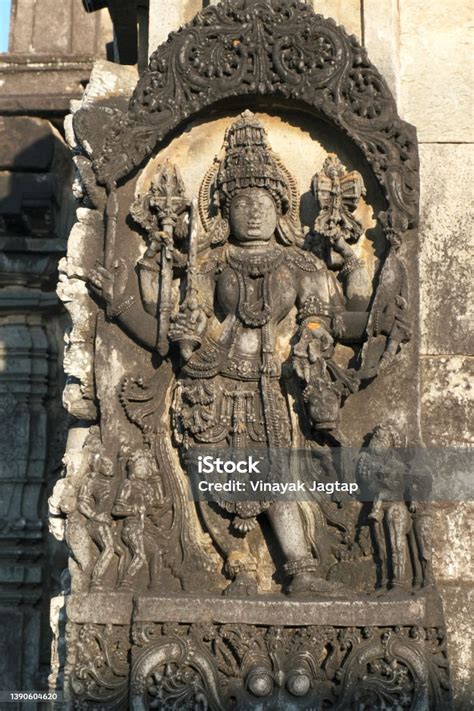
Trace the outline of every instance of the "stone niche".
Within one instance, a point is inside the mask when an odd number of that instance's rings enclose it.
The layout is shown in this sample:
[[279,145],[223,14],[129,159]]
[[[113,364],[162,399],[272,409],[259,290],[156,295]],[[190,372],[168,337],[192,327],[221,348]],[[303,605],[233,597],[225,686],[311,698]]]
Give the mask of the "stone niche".
[[[442,604],[431,571],[430,506],[405,448],[421,447],[417,407],[418,374],[417,273],[418,165],[416,131],[400,119],[388,87],[354,37],[298,0],[242,0],[209,6],[158,48],[137,84],[132,71],[103,62],[95,69],[86,93],[67,121],[67,136],[75,156],[77,217],[61,267],[58,292],[73,320],[64,358],[68,379],[63,400],[75,420],[70,430],[63,471],[50,500],[52,529],[70,546],[69,571],[62,596],[54,601],[56,642],[51,687],[64,689],[66,701],[81,708],[133,709],[172,708],[250,709],[449,708],[451,699]],[[201,447],[213,452],[261,449],[284,478],[292,451],[303,452],[321,478],[359,484],[360,497],[320,495],[303,501],[190,500],[186,460]]]

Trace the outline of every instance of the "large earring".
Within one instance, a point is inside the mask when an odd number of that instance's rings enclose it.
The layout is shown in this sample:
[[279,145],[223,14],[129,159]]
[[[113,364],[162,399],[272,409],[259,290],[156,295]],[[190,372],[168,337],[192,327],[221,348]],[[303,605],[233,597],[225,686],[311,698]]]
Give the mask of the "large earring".
[[230,228],[228,220],[224,218],[219,214],[212,222],[208,229],[210,240],[211,245],[215,246],[226,243],[230,235]]

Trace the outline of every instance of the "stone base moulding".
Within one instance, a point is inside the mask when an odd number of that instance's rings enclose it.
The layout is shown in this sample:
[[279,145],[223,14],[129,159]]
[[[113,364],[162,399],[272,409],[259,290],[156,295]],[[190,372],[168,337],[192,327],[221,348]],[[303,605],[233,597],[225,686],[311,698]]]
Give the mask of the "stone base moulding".
[[292,601],[278,596],[264,596],[257,600],[189,595],[131,595],[119,593],[74,594],[66,598],[68,654],[65,670],[65,698],[79,708],[130,709],[140,711],[156,708],[179,709],[187,708],[226,709],[360,709],[365,708],[446,709],[450,704],[445,635],[440,600],[435,594],[415,598],[409,595],[389,596],[370,601],[362,597],[329,601]]

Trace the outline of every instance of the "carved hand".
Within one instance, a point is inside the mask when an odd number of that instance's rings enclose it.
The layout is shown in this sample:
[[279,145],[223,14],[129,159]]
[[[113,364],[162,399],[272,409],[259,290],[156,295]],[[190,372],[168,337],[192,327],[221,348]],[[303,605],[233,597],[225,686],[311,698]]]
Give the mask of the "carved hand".
[[105,301],[105,303],[113,306],[121,302],[124,296],[127,284],[128,276],[128,269],[125,260],[120,258],[115,260],[113,273],[108,271],[103,267],[99,266],[90,272],[89,276],[88,285],[92,292],[97,296]]
[[324,327],[314,324],[309,324],[303,328],[298,343],[295,345],[293,353],[294,357],[293,364],[296,373],[300,377],[308,384],[314,381],[315,376],[322,375],[321,368],[324,368],[321,360],[328,357],[332,354],[333,344],[333,340],[331,336]]
[[175,318],[170,328],[169,337],[171,341],[195,340],[199,343],[204,332],[207,324],[207,318],[203,309],[199,307],[198,303],[193,299],[187,303],[183,304]]
[[395,303],[397,307],[401,310],[406,310],[408,307],[408,302],[403,296],[399,295],[395,297]]
[[330,238],[331,246],[334,251],[342,256],[344,260],[349,260],[355,256],[353,249],[349,246],[344,237],[340,233],[337,236]]
[[376,507],[378,508],[374,508],[370,514],[369,513],[369,518],[379,523],[383,521],[384,516],[384,512],[382,508]]
[[294,348],[294,356],[301,357],[307,359],[310,363],[314,363],[321,357],[327,357],[331,355],[333,344],[333,338],[324,327],[316,323],[310,323],[303,328],[298,342]]
[[369,519],[370,519],[379,523],[383,522],[384,514],[383,503],[383,499],[379,491],[374,500],[372,509],[369,515]]

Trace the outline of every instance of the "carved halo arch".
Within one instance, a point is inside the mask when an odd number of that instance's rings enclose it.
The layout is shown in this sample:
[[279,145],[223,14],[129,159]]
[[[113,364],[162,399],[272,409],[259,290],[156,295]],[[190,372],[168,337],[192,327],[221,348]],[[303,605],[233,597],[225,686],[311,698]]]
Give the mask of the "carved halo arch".
[[415,128],[399,117],[394,99],[384,79],[368,59],[366,50],[331,19],[326,19],[300,0],[224,0],[199,12],[193,20],[174,33],[151,56],[149,66],[138,82],[126,113],[111,126],[107,139],[94,167],[99,182],[107,187],[109,194],[114,192],[117,181],[126,177],[137,167],[181,124],[226,99],[241,100],[264,96],[296,102],[342,131],[361,149],[382,188],[388,204],[388,213],[380,216],[386,230],[399,235],[407,229],[417,227],[419,190],[419,162]]

